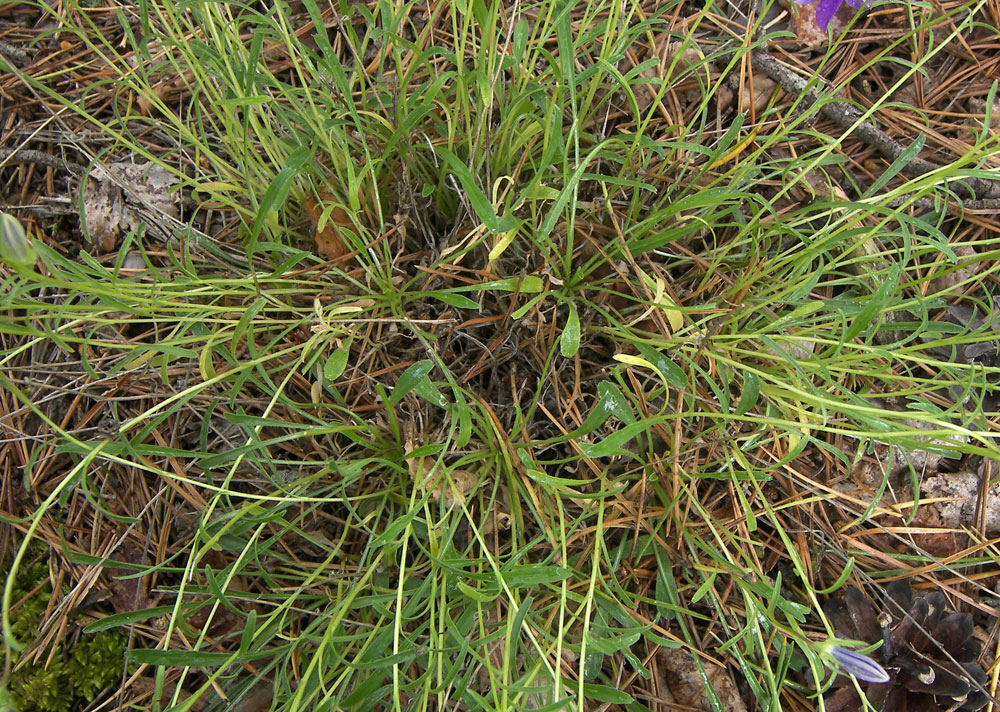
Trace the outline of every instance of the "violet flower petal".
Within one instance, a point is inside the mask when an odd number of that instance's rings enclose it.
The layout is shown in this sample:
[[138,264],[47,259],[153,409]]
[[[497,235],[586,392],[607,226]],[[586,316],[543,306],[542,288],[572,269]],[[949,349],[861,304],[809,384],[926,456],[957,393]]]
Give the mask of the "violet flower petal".
[[816,17],[817,25],[826,31],[830,22],[843,2],[843,0],[820,0],[816,8]]
[[860,681],[879,684],[888,682],[890,677],[886,670],[878,663],[865,655],[834,645],[829,647],[828,653],[840,666],[844,673],[852,675]]

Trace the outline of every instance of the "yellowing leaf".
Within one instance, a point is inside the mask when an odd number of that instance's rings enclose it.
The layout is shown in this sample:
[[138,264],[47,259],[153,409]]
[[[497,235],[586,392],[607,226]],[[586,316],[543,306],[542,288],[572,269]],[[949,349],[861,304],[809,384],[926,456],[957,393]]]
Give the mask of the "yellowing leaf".
[[638,356],[623,353],[614,355],[614,359],[625,364],[630,365],[639,366],[656,370],[650,362],[643,358]]
[[662,307],[672,331],[675,332],[683,327],[683,314],[672,299],[667,294],[662,294],[657,301]]
[[498,259],[512,242],[516,236],[518,231],[515,229],[503,233],[499,235],[489,253],[488,258],[489,262],[491,263]]
[[[674,301],[666,292],[666,286],[663,280],[658,276],[654,278],[639,270],[640,275],[647,287],[653,290],[654,294],[653,303],[664,312],[672,332],[679,330],[684,325],[683,314]],[[655,307],[651,307],[646,310],[636,319],[630,323],[634,324],[644,321]]]

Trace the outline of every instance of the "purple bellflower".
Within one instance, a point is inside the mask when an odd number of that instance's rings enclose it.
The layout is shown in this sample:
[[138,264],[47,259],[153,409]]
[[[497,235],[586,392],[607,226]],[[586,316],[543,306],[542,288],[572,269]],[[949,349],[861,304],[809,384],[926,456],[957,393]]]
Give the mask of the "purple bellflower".
[[[838,10],[845,2],[853,8],[857,9],[866,4],[870,0],[819,0],[816,9],[816,15],[817,25],[825,31],[828,27],[829,23]],[[794,0],[798,4],[810,4],[816,2],[816,0]]]
[[847,649],[836,644],[833,640],[818,645],[822,655],[835,661],[841,672],[854,676],[858,681],[863,682],[880,684],[889,682],[890,676],[882,666],[870,657]]

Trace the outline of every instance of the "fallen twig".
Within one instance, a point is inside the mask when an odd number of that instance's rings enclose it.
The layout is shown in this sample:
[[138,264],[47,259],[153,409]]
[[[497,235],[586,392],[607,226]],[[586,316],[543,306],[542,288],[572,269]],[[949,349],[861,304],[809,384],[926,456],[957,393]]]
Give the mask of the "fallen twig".
[[[870,121],[861,121],[862,112],[847,102],[839,101],[820,101],[824,98],[821,91],[809,85],[808,80],[798,75],[762,49],[755,49],[751,56],[752,66],[764,73],[790,94],[803,95],[807,102],[819,103],[819,112],[846,131],[850,130],[860,140],[876,149],[881,156],[890,161],[894,161],[906,150],[904,146],[876,127]],[[978,200],[1000,198],[1000,182],[971,176],[946,181],[941,185],[963,198]],[[941,169],[935,163],[914,156],[902,169],[902,173],[911,177],[917,177]]]
[[83,170],[83,166],[74,162],[41,151],[29,149],[20,149],[0,148],[0,165],[10,162],[15,163],[31,163],[43,166],[56,168],[69,171],[77,174]]

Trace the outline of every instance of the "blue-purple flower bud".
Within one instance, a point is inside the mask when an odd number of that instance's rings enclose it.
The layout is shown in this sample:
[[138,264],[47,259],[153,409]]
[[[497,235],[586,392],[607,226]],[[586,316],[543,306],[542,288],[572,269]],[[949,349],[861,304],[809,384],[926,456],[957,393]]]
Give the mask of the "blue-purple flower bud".
[[886,670],[878,663],[867,656],[836,645],[830,645],[825,649],[825,653],[835,660],[843,673],[853,675],[858,681],[879,684],[889,682],[890,677]]

